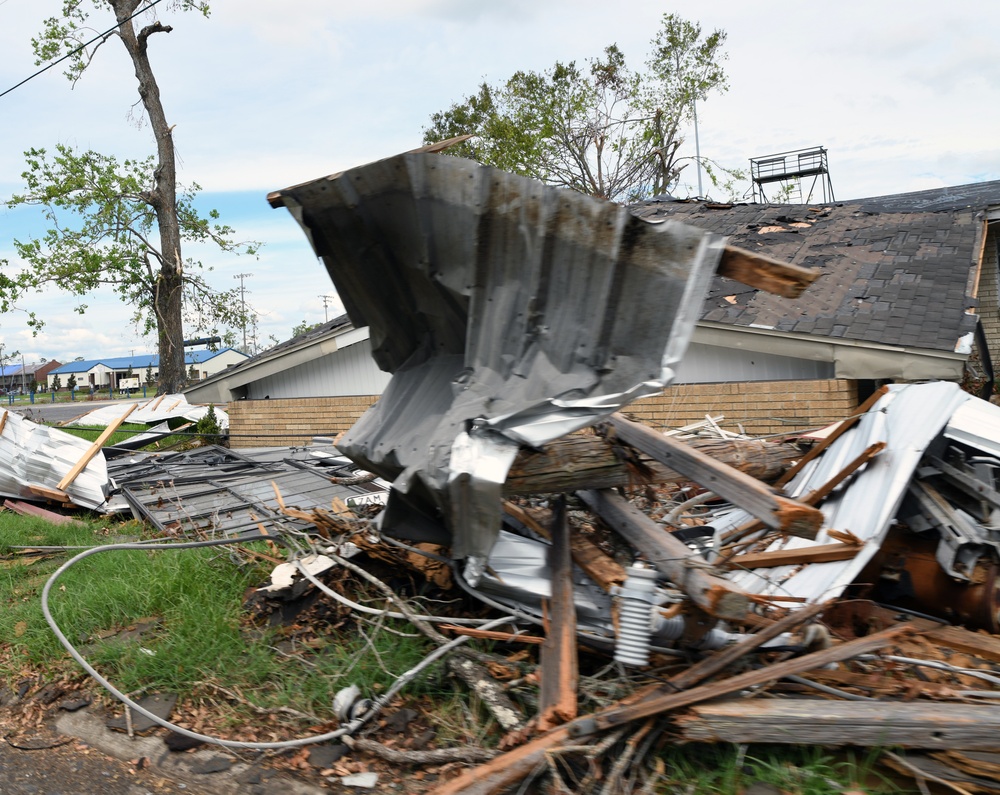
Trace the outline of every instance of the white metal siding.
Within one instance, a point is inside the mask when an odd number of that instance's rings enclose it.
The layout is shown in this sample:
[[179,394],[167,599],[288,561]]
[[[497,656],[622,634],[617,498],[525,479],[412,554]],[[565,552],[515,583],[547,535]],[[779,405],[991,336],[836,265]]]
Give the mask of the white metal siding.
[[748,351],[698,343],[691,343],[677,371],[676,384],[745,382],[756,381],[834,379],[834,364],[765,353]]
[[247,398],[253,400],[268,397],[274,399],[325,396],[372,395],[381,394],[389,380],[389,374],[379,370],[372,358],[370,340],[366,338],[352,345],[270,377],[248,384]]

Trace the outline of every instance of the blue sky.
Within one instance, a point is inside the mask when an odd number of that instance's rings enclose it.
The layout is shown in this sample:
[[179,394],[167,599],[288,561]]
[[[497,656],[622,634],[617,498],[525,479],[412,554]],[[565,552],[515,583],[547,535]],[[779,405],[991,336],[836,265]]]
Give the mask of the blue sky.
[[[265,243],[258,259],[185,249],[214,268],[212,278],[219,287],[233,286],[235,274],[247,273],[248,298],[262,313],[260,337],[286,339],[297,322],[324,320],[323,296],[333,287],[289,213],[267,206],[267,192],[417,147],[430,115],[474,91],[481,80],[501,81],[518,69],[545,69],[558,60],[585,60],[617,42],[633,67],[640,67],[664,12],[726,30],[730,91],[699,106],[701,154],[742,169],[753,156],[818,145],[827,147],[835,194],[840,200],[1000,178],[1000,64],[994,40],[1000,25],[1000,4],[978,0],[806,3],[778,0],[764,5],[738,0],[622,0],[372,0],[362,3],[333,0],[217,0],[210,19],[163,9],[160,19],[174,30],[150,39],[151,55],[178,150],[182,181],[201,184],[203,205],[217,208],[242,237]],[[150,130],[134,123],[135,82],[120,43],[111,39],[95,56],[91,69],[74,88],[54,69],[0,99],[0,198],[20,189],[24,149],[62,143],[124,157],[150,153]],[[111,296],[89,296],[83,317],[72,312],[73,301],[48,293],[24,303],[49,319],[45,332],[32,338],[19,311],[0,316],[0,341],[34,359],[88,357],[153,350],[129,325],[130,311]],[[29,40],[61,5],[60,0],[0,0],[0,92],[35,71]],[[29,213],[0,211],[0,256],[16,264],[11,242],[39,228]],[[110,17],[94,15],[95,26],[110,27]]]

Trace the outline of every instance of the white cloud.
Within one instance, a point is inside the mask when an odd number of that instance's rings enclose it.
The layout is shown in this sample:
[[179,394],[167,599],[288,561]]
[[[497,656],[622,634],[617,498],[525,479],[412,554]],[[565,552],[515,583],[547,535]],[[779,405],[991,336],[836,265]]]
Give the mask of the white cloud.
[[[259,259],[224,257],[192,248],[185,252],[213,266],[220,286],[231,286],[233,273],[247,272],[251,300],[266,312],[261,332],[284,339],[298,322],[323,320],[322,295],[333,292],[328,277],[287,211],[266,206],[266,193],[418,146],[430,115],[473,92],[481,80],[502,81],[517,69],[545,69],[557,60],[585,60],[617,42],[635,67],[640,66],[665,10],[728,32],[730,91],[698,105],[701,151],[724,165],[746,168],[749,157],[815,145],[827,146],[836,196],[843,199],[1000,178],[1000,159],[994,138],[1000,126],[1000,62],[989,34],[1000,22],[1000,4],[958,0],[945,4],[923,0],[808,4],[779,0],[764,7],[741,0],[676,0],[668,9],[658,0],[634,0],[617,6],[602,0],[375,0],[221,1],[207,20],[196,14],[161,13],[174,32],[152,36],[149,48],[177,145],[183,182],[198,181],[241,237],[266,242]],[[61,142],[127,157],[151,152],[151,132],[128,121],[137,96],[130,65],[114,39],[99,52],[91,71],[72,89],[56,68],[0,99],[0,197],[19,189],[23,150]],[[66,298],[47,293],[33,307],[51,318],[45,333],[32,339],[19,312],[0,317],[0,340],[50,358],[127,354],[132,348],[149,350],[151,342],[137,338],[127,321],[131,311],[111,295],[90,297],[87,315],[74,315]],[[46,16],[58,14],[62,0],[10,0],[0,5],[0,92],[35,71],[29,42]],[[12,259],[12,239],[38,231],[24,213],[0,212],[0,258]]]

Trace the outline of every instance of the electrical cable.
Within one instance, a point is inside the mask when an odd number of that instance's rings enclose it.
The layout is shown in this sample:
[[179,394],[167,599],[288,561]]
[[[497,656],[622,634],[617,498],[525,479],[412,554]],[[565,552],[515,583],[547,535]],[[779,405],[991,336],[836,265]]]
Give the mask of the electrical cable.
[[15,85],[0,93],[0,98],[11,92],[65,60],[71,57],[99,39],[106,37],[117,29],[123,24],[130,21],[141,14],[151,9],[163,0],[154,0],[143,8],[137,11],[120,23],[117,23],[111,28],[77,47],[56,60],[50,63]]
[[[247,742],[222,739],[194,732],[172,723],[150,712],[115,687],[83,658],[59,627],[51,613],[48,602],[50,591],[60,576],[76,563],[93,554],[122,550],[176,550],[220,546],[258,540],[277,542],[289,546],[286,540],[277,535],[255,534],[236,538],[214,539],[205,541],[160,543],[127,543],[106,545],[85,550],[64,563],[49,577],[42,591],[41,606],[44,617],[59,641],[74,659],[90,676],[129,708],[146,717],[158,725],[189,738],[225,747],[258,750],[294,748],[335,739],[353,733],[379,713],[395,694],[427,667],[452,649],[470,640],[470,636],[459,636],[434,650],[415,666],[401,675],[385,693],[372,700],[370,707],[365,713],[334,731],[293,740],[269,742]],[[504,616],[483,624],[484,630],[510,622],[510,617]]]

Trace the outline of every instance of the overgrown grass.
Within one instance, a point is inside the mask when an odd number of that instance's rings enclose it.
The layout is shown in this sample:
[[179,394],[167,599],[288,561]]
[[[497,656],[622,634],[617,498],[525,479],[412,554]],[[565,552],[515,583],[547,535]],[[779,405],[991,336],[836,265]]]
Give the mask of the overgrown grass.
[[[64,633],[102,674],[127,693],[152,686],[186,695],[206,682],[237,690],[261,707],[286,706],[329,719],[333,694],[342,687],[355,683],[370,696],[385,688],[428,653],[424,640],[374,631],[352,632],[348,638],[318,639],[319,650],[307,655],[281,653],[274,647],[281,639],[281,629],[248,628],[242,606],[247,590],[267,580],[270,564],[235,564],[227,547],[185,550],[117,550],[91,555],[66,570],[50,594],[50,611]],[[121,539],[108,537],[142,533],[136,522],[111,528],[90,522],[78,527],[56,526],[41,520],[0,513],[0,637],[6,641],[0,660],[0,677],[10,683],[24,676],[26,670],[39,670],[51,675],[78,670],[45,621],[40,606],[40,593],[50,574],[76,551],[26,555],[15,546],[93,546]],[[151,626],[144,633],[129,634],[141,621]]]

